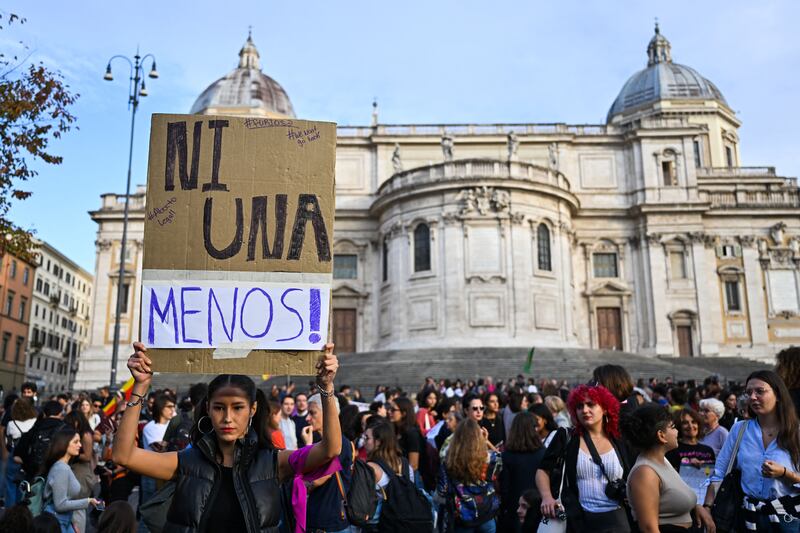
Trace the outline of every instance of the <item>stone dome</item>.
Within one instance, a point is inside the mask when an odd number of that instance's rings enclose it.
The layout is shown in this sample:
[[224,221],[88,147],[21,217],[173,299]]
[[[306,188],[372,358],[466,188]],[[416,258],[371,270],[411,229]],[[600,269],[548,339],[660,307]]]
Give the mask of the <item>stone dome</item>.
[[710,81],[688,66],[673,63],[671,56],[671,44],[661,33],[657,24],[655,33],[648,46],[648,67],[632,75],[625,84],[609,110],[606,121],[610,122],[616,116],[660,100],[715,100],[727,106],[727,102],[718,88]]
[[247,40],[239,53],[240,58],[238,67],[206,88],[197,99],[193,105],[190,112],[194,114],[225,114],[261,116],[282,118],[286,117],[295,118],[295,114],[289,97],[279,83],[261,71],[260,56],[249,34]]

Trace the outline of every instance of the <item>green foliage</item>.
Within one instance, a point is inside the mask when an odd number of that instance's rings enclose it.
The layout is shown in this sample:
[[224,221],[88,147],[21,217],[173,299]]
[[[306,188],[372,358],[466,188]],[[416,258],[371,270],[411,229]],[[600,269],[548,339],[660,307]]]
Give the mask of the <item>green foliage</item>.
[[[78,93],[72,93],[60,72],[50,70],[41,63],[27,64],[27,57],[10,56],[0,50],[0,236],[14,235],[9,242],[22,253],[26,252],[31,237],[29,232],[15,226],[7,217],[12,201],[26,199],[32,194],[24,188],[24,183],[38,174],[30,165],[37,160],[56,165],[62,163],[62,158],[51,151],[49,144],[52,139],[57,139],[74,127],[75,116],[70,113],[70,108],[78,97]],[[0,11],[0,31],[15,23],[22,24],[26,21],[17,15]]]

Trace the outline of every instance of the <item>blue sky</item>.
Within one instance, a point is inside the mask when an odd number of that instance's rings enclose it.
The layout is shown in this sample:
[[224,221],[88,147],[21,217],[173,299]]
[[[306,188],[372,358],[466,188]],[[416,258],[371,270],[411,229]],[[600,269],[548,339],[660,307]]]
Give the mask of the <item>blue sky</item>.
[[143,100],[137,119],[133,171],[133,183],[145,183],[150,113],[185,113],[206,86],[235,67],[250,24],[264,70],[286,89],[299,117],[349,124],[369,124],[372,98],[377,96],[382,123],[527,122],[601,123],[625,79],[646,65],[645,48],[653,32],[653,18],[658,16],[663,34],[671,41],[674,61],[691,66],[715,83],[744,124],[740,130],[742,165],[774,165],[783,176],[800,175],[798,151],[800,44],[797,36],[800,2],[699,1],[506,1],[442,0],[299,2],[251,1],[138,1],[134,5],[86,0],[75,2],[11,0],[1,9],[26,16],[27,24],[0,31],[0,46],[5,51],[16,50],[21,40],[30,48],[31,59],[61,70],[71,87],[82,95],[74,109],[80,127],[52,146],[65,160],[57,167],[39,166],[40,174],[30,185],[35,195],[14,207],[11,216],[93,273],[96,229],[87,212],[98,207],[102,192],[125,192],[130,115],[127,109],[127,68],[115,63],[115,82],[101,80],[107,60],[113,54],[133,55],[137,46],[156,55],[161,78],[148,84],[150,96]]

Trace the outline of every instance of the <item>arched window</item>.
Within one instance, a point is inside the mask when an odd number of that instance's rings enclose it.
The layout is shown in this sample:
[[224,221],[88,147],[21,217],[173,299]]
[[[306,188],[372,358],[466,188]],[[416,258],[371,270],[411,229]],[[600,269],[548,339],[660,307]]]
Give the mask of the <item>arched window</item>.
[[430,230],[427,224],[418,224],[414,231],[414,272],[431,271],[430,250]]
[[540,223],[537,229],[537,243],[538,269],[545,271],[552,271],[551,261],[550,238],[550,231],[546,224]]
[[384,238],[382,244],[382,281],[388,281],[388,274],[389,252],[389,241],[388,236]]

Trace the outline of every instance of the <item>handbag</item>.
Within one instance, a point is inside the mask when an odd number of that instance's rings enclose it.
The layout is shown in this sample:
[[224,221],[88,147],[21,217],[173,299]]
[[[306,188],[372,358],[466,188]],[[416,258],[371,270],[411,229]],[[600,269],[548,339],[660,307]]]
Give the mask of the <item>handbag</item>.
[[[567,529],[567,519],[551,518],[543,516],[539,524],[537,531],[539,533],[566,533]],[[566,465],[562,466],[561,478],[559,488],[559,494],[556,500],[563,512],[564,508],[562,501],[563,489]]]
[[139,507],[139,511],[141,518],[151,533],[161,533],[166,525],[168,512],[173,500],[176,488],[176,481],[169,481],[149,499]]
[[745,431],[749,423],[749,419],[740,428],[724,478],[718,488],[711,510],[711,516],[719,533],[731,533],[735,531],[742,515],[742,506],[744,495],[741,485],[741,472],[739,468],[733,469],[734,465],[737,461],[738,450]]

